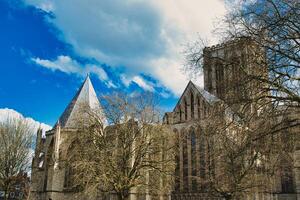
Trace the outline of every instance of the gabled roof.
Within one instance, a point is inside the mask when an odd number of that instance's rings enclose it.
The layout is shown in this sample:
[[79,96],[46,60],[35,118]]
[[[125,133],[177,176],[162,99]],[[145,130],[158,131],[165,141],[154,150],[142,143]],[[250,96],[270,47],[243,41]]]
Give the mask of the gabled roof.
[[[203,98],[203,99],[211,105],[212,105],[217,102],[222,102],[224,101],[220,99],[214,95],[205,90],[199,86],[195,84],[191,81],[189,81],[189,82],[173,110],[173,112],[174,112],[176,108],[181,101],[184,95],[189,88],[194,87],[199,93]],[[230,118],[239,123],[241,120],[241,118],[229,107],[227,107],[225,111],[225,117],[226,115],[229,119]]]
[[213,104],[216,102],[221,101],[221,100],[212,94],[205,90],[199,86],[195,84],[191,81],[190,80],[182,94],[173,110],[174,112],[177,106],[181,101],[181,100],[188,89],[188,88],[193,87],[196,89],[205,100],[206,101],[210,104],[212,105]]
[[98,99],[93,86],[89,77],[89,75],[88,74],[85,80],[80,88],[61,116],[56,124],[60,124],[61,128],[76,128],[77,123],[77,120],[87,116],[88,115],[82,115],[83,112],[88,111],[84,109],[89,109],[98,115],[101,115],[99,119],[102,119],[102,123],[105,123],[105,116]]
[[210,93],[199,86],[195,84],[192,82],[191,82],[200,93],[208,103],[212,104],[218,101],[222,101],[219,98]]

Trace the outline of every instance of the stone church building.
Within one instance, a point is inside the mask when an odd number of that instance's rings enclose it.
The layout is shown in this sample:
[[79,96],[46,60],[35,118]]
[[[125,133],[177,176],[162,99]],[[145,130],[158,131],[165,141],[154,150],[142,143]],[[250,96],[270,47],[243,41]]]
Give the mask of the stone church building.
[[[176,178],[172,199],[180,200],[209,199],[215,199],[208,195],[206,183],[209,182],[208,177],[209,173],[215,173],[218,167],[215,167],[210,152],[205,132],[204,132],[206,125],[215,123],[207,120],[215,119],[212,116],[219,114],[223,112],[224,120],[229,120],[238,124],[227,128],[229,131],[239,125],[239,114],[243,108],[242,112],[251,114],[258,113],[254,105],[249,105],[245,108],[244,104],[240,103],[242,99],[254,98],[265,93],[265,91],[259,91],[255,81],[254,80],[246,81],[245,71],[250,74],[260,74],[263,78],[268,76],[266,68],[257,65],[259,59],[264,59],[263,51],[259,50],[254,42],[245,37],[222,44],[205,48],[203,54],[204,90],[190,80],[173,111],[165,114],[164,119],[164,123],[169,125],[175,134],[179,135],[180,141],[178,145],[177,164],[175,172]],[[287,153],[283,159],[284,164],[288,165],[284,172],[280,172],[275,178],[270,185],[267,192],[252,191],[247,197],[240,197],[240,199],[258,200],[300,200],[300,153],[299,138],[300,129],[293,130],[297,141],[291,151]],[[224,104],[226,109],[220,109]],[[299,111],[297,116],[295,117],[299,120]]]
[[68,152],[70,152],[72,147],[72,143],[75,139],[74,136],[79,127],[78,122],[88,121],[89,115],[85,114],[88,112],[82,112],[82,109],[91,109],[92,113],[97,113],[105,124],[105,119],[99,102],[89,76],[87,77],[77,93],[67,107],[55,125],[52,130],[47,131],[45,137],[42,136],[42,130],[39,130],[37,134],[35,154],[32,164],[32,175],[30,195],[30,199],[35,200],[62,200],[85,199],[85,198],[82,194],[74,192],[74,188],[72,188],[72,175],[70,170],[65,166],[63,161],[68,159]]
[[[233,100],[241,97],[258,95],[261,92],[256,89],[255,83],[252,83],[252,90],[244,90],[237,85],[243,78],[242,72],[238,69],[241,64],[252,73],[260,73],[264,76],[268,73],[257,68],[251,61],[254,53],[255,45],[247,39],[241,39],[204,49],[204,89],[199,87],[191,81],[187,85],[177,104],[172,112],[168,112],[164,115],[163,123],[171,127],[175,134],[179,134],[183,139],[179,144],[179,150],[175,172],[176,178],[173,191],[170,191],[169,198],[181,200],[212,199],[205,192],[205,185],[200,183],[206,181],[210,159],[204,141],[204,137],[202,126],[205,126],[208,115],[218,111],[217,106],[223,103],[230,105],[226,110],[225,116],[238,120],[238,116],[234,114],[242,109],[240,105]],[[87,115],[80,115],[80,111],[79,107],[86,104],[86,108],[98,113],[105,123],[104,115],[89,77],[87,77],[77,93],[59,119],[52,130],[46,132],[46,137],[42,137],[42,130],[39,130],[37,134],[35,154],[32,164],[32,181],[30,195],[30,200],[58,200],[87,199],[80,193],[75,193],[71,186],[72,178],[70,170],[63,165],[61,161],[67,158],[75,133],[78,129],[77,124],[78,116],[84,121]],[[290,153],[290,170],[286,173],[290,176],[279,177],[273,189],[273,193],[266,195],[257,194],[249,195],[248,199],[275,200],[300,200],[300,149],[299,147]],[[227,66],[222,65],[222,60],[227,60],[230,59],[235,62]],[[234,89],[229,89],[227,85],[236,85]],[[254,108],[248,108],[250,112]]]

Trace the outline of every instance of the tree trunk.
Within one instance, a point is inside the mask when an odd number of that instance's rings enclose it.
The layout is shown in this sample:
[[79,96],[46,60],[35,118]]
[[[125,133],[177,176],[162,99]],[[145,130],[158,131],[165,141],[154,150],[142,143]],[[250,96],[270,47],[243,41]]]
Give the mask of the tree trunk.
[[118,200],[128,200],[129,198],[129,193],[127,192],[120,192],[118,193],[117,194]]
[[4,190],[4,200],[8,200],[8,193],[7,195],[8,191],[6,187]]

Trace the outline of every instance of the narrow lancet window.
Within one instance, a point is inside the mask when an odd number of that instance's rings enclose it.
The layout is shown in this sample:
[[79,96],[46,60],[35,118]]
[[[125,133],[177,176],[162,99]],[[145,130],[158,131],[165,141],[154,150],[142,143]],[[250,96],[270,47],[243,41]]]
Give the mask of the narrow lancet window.
[[194,96],[192,92],[191,95],[191,118],[194,119]]
[[188,108],[186,98],[184,101],[184,108],[185,120],[189,119],[188,118],[188,114],[187,116],[188,112],[188,110],[187,106]]

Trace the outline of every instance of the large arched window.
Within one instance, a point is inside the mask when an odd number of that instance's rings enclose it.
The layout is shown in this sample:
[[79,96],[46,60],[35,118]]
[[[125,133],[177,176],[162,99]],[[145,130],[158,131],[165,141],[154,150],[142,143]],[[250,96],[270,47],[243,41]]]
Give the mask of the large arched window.
[[197,186],[198,188],[197,181],[197,176],[196,157],[197,156],[196,149],[196,145],[197,141],[195,131],[194,129],[191,129],[190,133],[191,147],[191,166],[192,174],[191,172],[192,178],[191,176],[192,182],[192,191],[197,191]]
[[194,96],[192,91],[191,94],[190,98],[191,102],[191,118],[194,119]]

